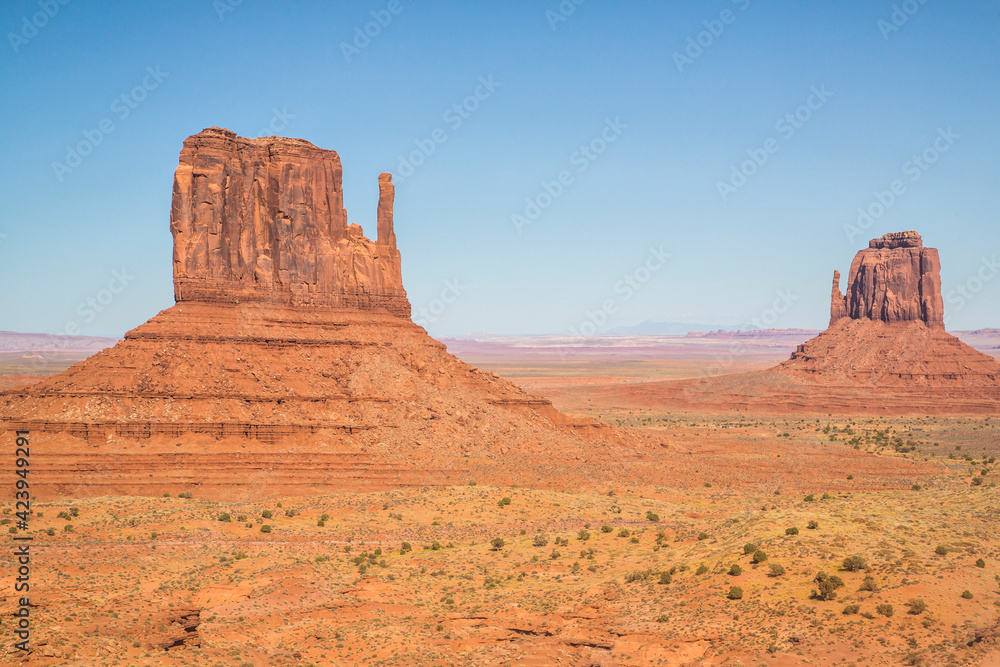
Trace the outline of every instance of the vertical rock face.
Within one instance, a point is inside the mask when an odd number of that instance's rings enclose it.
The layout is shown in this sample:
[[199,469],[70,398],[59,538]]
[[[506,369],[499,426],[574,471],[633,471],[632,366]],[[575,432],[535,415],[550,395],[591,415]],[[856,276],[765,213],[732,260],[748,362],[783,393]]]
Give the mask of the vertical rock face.
[[830,324],[831,326],[840,319],[847,317],[847,310],[844,296],[840,289],[840,280],[841,276],[839,271],[835,270],[833,281],[831,303],[831,315]]
[[379,200],[377,212],[377,243],[390,247],[392,251],[396,249],[396,237],[394,232],[393,219],[394,193],[394,186],[391,181],[392,177],[390,173],[382,173],[379,177]]
[[841,318],[866,319],[889,323],[919,321],[930,327],[943,328],[943,303],[941,295],[940,262],[937,249],[924,247],[920,235],[914,231],[887,234],[870,242],[869,247],[858,252],[851,266],[846,297],[842,296],[839,289],[839,272],[835,272],[831,309],[831,326]]
[[335,151],[321,149],[304,140],[273,137],[247,140],[221,128],[209,128],[185,140],[174,181],[171,226],[174,242],[174,280],[175,300],[230,303],[255,302],[297,306],[318,306],[387,311],[408,318],[411,310],[402,285],[399,255],[392,226],[393,187],[388,173],[379,178],[378,243],[364,237],[360,226],[348,224],[343,198],[341,160]]

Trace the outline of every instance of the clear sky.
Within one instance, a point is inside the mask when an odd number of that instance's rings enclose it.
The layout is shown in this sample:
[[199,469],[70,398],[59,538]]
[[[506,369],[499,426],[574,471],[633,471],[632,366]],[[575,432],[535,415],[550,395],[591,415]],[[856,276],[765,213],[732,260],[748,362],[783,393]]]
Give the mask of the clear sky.
[[981,0],[844,0],[839,2],[526,0],[496,2],[185,0],[160,1],[6,0],[0,9],[0,88],[3,92],[0,177],[0,330],[120,335],[172,304],[170,214],[172,176],[184,138],[212,125],[246,136],[273,134],[300,137],[341,154],[349,218],[374,236],[378,173],[393,171],[397,185],[395,221],[405,281],[416,314],[434,335],[591,332],[654,321],[821,328],[827,323],[833,269],[846,273],[856,251],[884,232],[916,229],[940,252],[949,329],[1000,326],[1000,112],[1000,3]]

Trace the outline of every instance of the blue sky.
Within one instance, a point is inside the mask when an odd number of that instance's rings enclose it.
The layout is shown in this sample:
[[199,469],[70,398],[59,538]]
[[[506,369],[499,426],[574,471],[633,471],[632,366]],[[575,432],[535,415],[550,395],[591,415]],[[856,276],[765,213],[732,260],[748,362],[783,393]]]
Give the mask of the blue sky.
[[[119,336],[172,304],[169,216],[172,176],[183,139],[209,126],[224,126],[246,137],[271,133],[304,138],[342,155],[348,216],[373,235],[379,172],[396,174],[396,227],[406,287],[416,312],[433,335],[590,332],[652,320],[737,326],[759,320],[777,327],[825,327],[833,269],[846,273],[855,252],[883,232],[917,229],[941,254],[948,326],[956,330],[1000,325],[1000,224],[1000,114],[1000,4],[968,1],[796,3],[722,0],[684,3],[559,0],[484,3],[395,0],[344,3],[187,0],[144,2],[7,1],[0,10],[0,85],[5,97],[0,141],[0,330]],[[76,161],[67,151],[82,143],[89,154]],[[876,214],[859,227],[859,208]]]

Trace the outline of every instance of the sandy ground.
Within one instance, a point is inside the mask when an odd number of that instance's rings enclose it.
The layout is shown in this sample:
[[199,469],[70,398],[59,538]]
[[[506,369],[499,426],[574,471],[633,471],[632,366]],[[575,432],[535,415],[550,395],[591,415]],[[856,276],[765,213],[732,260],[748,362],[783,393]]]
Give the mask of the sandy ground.
[[[997,489],[1000,423],[993,417],[823,418],[674,414],[647,408],[583,406],[576,412],[631,430],[663,451],[627,464],[637,473],[634,483],[611,482],[598,475],[570,490],[490,485],[473,478],[454,485],[231,502],[179,497],[105,497],[48,501],[34,506],[27,534],[31,536],[31,655],[26,659],[5,639],[0,663],[34,665],[552,665],[926,665],[1000,665],[1000,496]],[[532,375],[509,373],[523,386],[558,402],[589,382],[632,382],[639,376],[601,360],[573,370],[527,357],[503,359],[507,372],[533,362]],[[12,638],[11,615],[16,608],[14,552],[8,547],[0,558],[2,634]],[[640,368],[647,378],[704,367],[704,359],[646,360],[626,356],[614,362]],[[0,504],[3,525],[13,530],[16,508],[11,500]],[[484,369],[505,368],[474,358]],[[732,364],[768,363],[751,357]]]

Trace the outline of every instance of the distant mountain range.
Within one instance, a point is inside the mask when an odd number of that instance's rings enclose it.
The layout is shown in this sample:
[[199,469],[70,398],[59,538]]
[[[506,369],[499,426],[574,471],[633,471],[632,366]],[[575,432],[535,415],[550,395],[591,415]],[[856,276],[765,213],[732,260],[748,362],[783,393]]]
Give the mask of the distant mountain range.
[[725,326],[695,323],[659,322],[648,320],[635,325],[622,327],[616,327],[603,332],[599,335],[685,335],[691,332],[735,331],[739,328],[735,326]]
[[78,336],[0,331],[0,352],[61,352],[78,351],[94,353],[111,346],[118,342],[118,338]]

